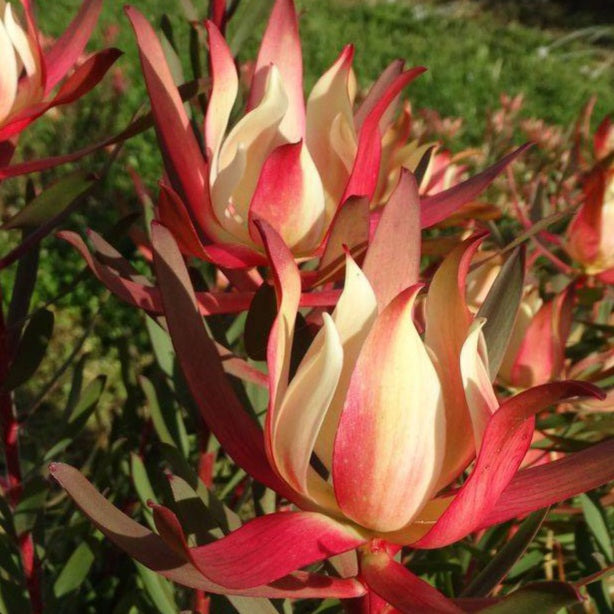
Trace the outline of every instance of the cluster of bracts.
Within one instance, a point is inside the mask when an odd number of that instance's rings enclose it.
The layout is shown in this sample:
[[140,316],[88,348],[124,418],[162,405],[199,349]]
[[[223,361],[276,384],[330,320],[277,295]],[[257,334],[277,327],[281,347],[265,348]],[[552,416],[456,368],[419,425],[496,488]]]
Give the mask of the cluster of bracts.
[[[134,6],[125,10],[136,37],[152,112],[118,136],[66,156],[15,163],[19,133],[53,106],[71,103],[96,85],[120,54],[112,48],[82,58],[102,4],[88,0],[63,36],[43,52],[29,0],[21,0],[22,18],[11,3],[0,2],[0,175],[3,180],[75,160],[153,124],[165,165],[148,228],[131,233],[141,256],[151,264],[152,276],[147,280],[103,238],[91,230],[88,243],[76,232],[57,233],[79,251],[92,273],[117,297],[150,315],[169,334],[182,372],[205,424],[226,457],[276,495],[276,510],[242,522],[228,507],[215,540],[195,544],[176,510],[151,504],[156,533],[135,522],[105,499],[76,468],[55,461],[48,470],[86,515],[119,548],[168,579],[200,591],[247,597],[339,599],[356,612],[463,612],[495,607],[505,596],[450,599],[408,570],[404,556],[413,550],[439,548],[607,483],[614,478],[614,440],[582,427],[585,417],[611,412],[614,395],[607,387],[613,370],[614,196],[614,128],[607,117],[590,137],[591,100],[570,138],[539,122],[517,120],[521,99],[502,98],[502,108],[491,116],[484,149],[453,155],[428,138],[450,136],[458,126],[431,113],[416,118],[402,98],[408,85],[426,69],[394,61],[367,90],[359,89],[352,68],[354,47],[347,45],[305,98],[297,14],[292,0],[275,0],[256,60],[241,75],[224,36],[227,14],[226,2],[212,2],[211,19],[198,25],[209,59],[208,80],[177,87],[154,28]],[[19,502],[18,430],[7,391],[1,397],[8,489],[13,506]],[[207,315],[247,313],[241,349],[224,347],[212,339],[205,325]],[[266,414],[257,418],[236,393],[236,377],[267,392]],[[584,444],[571,452],[557,428],[539,427],[539,418],[573,413],[573,436]],[[195,292],[189,269],[204,262],[216,268],[215,285]],[[199,135],[188,101],[206,96],[203,130]],[[0,375],[8,373],[14,353],[5,334]],[[5,227],[18,228],[32,222],[32,209],[17,214]],[[31,245],[56,226],[53,220],[26,237]],[[524,133],[535,142],[512,150],[509,137]],[[5,267],[28,251],[22,244],[1,261]],[[173,477],[173,494],[185,498],[188,485]],[[558,590],[578,598],[578,585],[560,583]],[[472,170],[496,156],[500,158],[480,173]],[[22,554],[33,559],[26,534]]]

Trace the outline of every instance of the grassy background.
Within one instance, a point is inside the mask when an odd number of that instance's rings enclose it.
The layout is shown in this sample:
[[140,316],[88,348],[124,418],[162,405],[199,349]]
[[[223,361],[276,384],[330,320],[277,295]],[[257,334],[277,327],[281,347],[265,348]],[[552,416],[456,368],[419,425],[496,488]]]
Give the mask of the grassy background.
[[[540,117],[549,122],[567,125],[575,118],[579,109],[592,93],[599,95],[596,117],[611,110],[614,93],[614,26],[603,11],[566,12],[564,2],[531,2],[530,11],[526,2],[418,2],[410,0],[391,2],[367,2],[356,0],[298,0],[297,5],[302,12],[301,33],[305,58],[306,88],[310,88],[317,77],[332,63],[343,44],[350,42],[356,45],[355,68],[361,85],[367,86],[391,60],[401,57],[410,65],[424,65],[430,70],[411,87],[409,96],[416,107],[431,107],[443,114],[465,118],[465,129],[458,145],[477,144],[482,133],[486,111],[496,107],[500,93],[525,93],[526,114]],[[119,62],[131,84],[119,114],[127,119],[145,97],[136,61],[136,50],[127,20],[116,2],[105,2],[99,32],[92,45],[100,44],[100,32],[113,23],[120,27],[117,45],[127,53]],[[254,57],[264,23],[259,5],[271,4],[266,0],[245,0],[228,36],[232,42],[238,29],[249,23],[248,36],[239,56],[243,59]],[[174,26],[180,47],[187,51],[187,37],[179,2],[171,3],[158,0],[135,0],[134,4],[155,24],[166,10]],[[79,0],[61,0],[51,3],[39,3],[39,20],[42,28],[52,34],[59,34],[79,4]],[[598,34],[596,26],[603,28],[598,39],[592,42],[588,39]],[[571,32],[579,36],[574,40],[566,40]],[[582,34],[579,27],[591,29]]]

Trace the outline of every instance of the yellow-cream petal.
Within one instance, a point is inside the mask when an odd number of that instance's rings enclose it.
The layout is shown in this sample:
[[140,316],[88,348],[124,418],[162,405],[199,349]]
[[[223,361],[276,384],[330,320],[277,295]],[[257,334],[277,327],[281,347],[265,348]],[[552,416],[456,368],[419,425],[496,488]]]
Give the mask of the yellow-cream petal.
[[352,258],[346,255],[346,266],[345,285],[332,317],[343,348],[343,364],[337,388],[321,428],[315,447],[316,454],[325,467],[330,471],[332,467],[334,440],[350,380],[360,351],[377,315],[377,303],[375,294],[367,278]]
[[445,451],[445,416],[441,386],[437,372],[413,322],[412,309],[419,287],[415,286],[404,291],[386,307],[376,320],[362,348],[352,375],[338,429],[333,456],[333,483],[338,504],[344,514],[362,526],[381,532],[395,531],[407,525],[434,495]]

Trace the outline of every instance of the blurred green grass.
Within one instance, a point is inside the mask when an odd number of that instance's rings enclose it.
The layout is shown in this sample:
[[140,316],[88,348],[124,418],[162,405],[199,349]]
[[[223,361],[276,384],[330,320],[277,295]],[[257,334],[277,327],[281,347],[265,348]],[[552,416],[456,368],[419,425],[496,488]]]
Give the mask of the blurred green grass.
[[[496,107],[500,93],[525,94],[525,114],[566,126],[570,124],[591,94],[599,95],[595,118],[610,110],[614,99],[614,48],[590,43],[584,38],[557,46],[566,33],[561,27],[560,13],[554,30],[546,30],[529,26],[513,19],[518,13],[510,3],[499,4],[494,12],[472,2],[362,2],[358,0],[297,0],[301,16],[301,34],[305,58],[306,89],[310,89],[316,79],[333,61],[344,44],[354,42],[356,49],[355,67],[361,86],[367,86],[392,59],[403,58],[410,65],[425,65],[429,70],[407,92],[415,108],[430,107],[442,114],[463,117],[466,126],[458,142],[458,148],[478,144],[482,135],[487,111]],[[91,48],[101,44],[101,32],[115,24],[120,27],[116,45],[126,52],[119,63],[131,84],[118,111],[125,122],[145,98],[133,37],[126,18],[116,2],[107,1]],[[159,0],[135,0],[134,4],[155,24],[166,10],[173,24],[183,58],[187,56],[187,32],[179,1],[170,3]],[[244,60],[254,57],[264,24],[261,18],[254,23],[257,5],[269,0],[244,1],[230,29],[230,40],[244,20],[250,25],[249,34],[239,56]],[[61,0],[51,3],[39,3],[40,27],[52,34],[60,33],[78,6],[79,0]],[[137,165],[144,165],[152,152],[148,148],[135,155]],[[574,31],[574,22],[587,23],[570,13],[566,31]],[[204,17],[204,2],[194,2]],[[509,12],[509,22],[505,16],[505,5]]]

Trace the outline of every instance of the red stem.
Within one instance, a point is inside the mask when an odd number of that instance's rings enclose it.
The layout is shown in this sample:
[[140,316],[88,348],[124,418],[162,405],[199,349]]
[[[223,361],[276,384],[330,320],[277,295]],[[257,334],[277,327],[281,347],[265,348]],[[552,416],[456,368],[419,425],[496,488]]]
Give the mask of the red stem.
[[[0,391],[0,432],[4,448],[8,489],[7,493],[10,506],[14,510],[20,500],[23,488],[19,455],[19,426],[14,409],[11,392],[7,391]],[[40,566],[37,558],[31,533],[27,531],[18,536],[18,544],[28,592],[30,601],[32,614],[42,614],[43,609],[40,585]],[[8,334],[2,310],[0,308],[0,390],[9,371],[11,358],[13,353],[8,340]],[[2,293],[0,287],[0,305]]]
[[206,592],[199,590],[195,590],[194,605],[194,611],[200,614],[210,614],[210,598],[206,596]]

